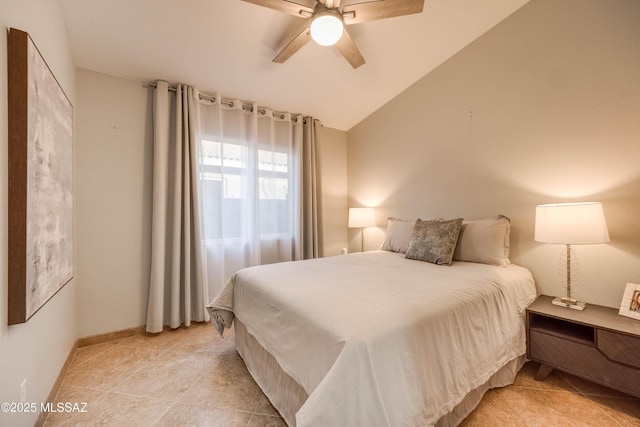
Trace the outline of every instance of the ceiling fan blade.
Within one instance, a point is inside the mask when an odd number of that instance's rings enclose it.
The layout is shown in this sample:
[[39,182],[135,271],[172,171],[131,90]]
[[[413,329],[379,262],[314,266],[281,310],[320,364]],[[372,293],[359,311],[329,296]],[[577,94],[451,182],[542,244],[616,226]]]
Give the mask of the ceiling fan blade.
[[337,8],[340,6],[340,0],[318,0],[322,3],[328,8],[330,9]]
[[297,21],[290,28],[279,48],[278,53],[273,59],[272,61],[278,63],[282,63],[284,62],[311,40],[310,29],[311,19],[306,19],[303,21]]
[[313,14],[315,3],[313,0],[241,0],[246,2],[265,7],[299,17],[307,17]]
[[344,23],[348,25],[400,16],[421,13],[424,6],[424,0],[379,0],[375,1],[361,3],[345,6],[342,11]]
[[366,62],[358,48],[346,29],[345,29],[341,38],[336,44],[336,46],[340,52],[351,65],[355,69],[362,65]]

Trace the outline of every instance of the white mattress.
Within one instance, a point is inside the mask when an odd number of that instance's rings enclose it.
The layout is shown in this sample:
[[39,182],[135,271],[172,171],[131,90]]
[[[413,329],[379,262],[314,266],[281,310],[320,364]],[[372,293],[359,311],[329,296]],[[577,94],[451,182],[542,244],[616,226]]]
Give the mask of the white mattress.
[[506,363],[525,353],[524,309],[536,296],[534,282],[528,270],[518,266],[500,267],[471,263],[455,262],[449,267],[404,259],[403,255],[381,251],[373,251],[312,260],[275,264],[241,270],[229,282],[221,294],[211,305],[212,318],[229,326],[232,318],[225,311],[233,312],[243,323],[251,335],[273,356],[284,371],[300,384],[309,397],[296,414],[296,426],[356,425],[379,426],[421,426],[432,425],[462,400],[468,392],[483,384]]

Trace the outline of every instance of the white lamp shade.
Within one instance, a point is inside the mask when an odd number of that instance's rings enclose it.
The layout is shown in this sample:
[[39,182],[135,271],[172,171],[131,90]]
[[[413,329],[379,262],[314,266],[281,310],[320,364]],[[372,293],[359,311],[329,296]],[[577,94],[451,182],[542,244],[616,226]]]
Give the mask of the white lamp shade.
[[571,203],[538,205],[536,209],[535,226],[535,241],[547,243],[570,244],[593,244],[604,243],[610,240],[602,206],[600,202],[587,202],[585,203]]
[[333,14],[324,14],[316,17],[312,22],[310,28],[311,37],[319,44],[323,46],[329,46],[333,45],[342,37],[344,28],[341,20]]
[[373,208],[349,208],[348,228],[357,228],[372,227],[376,225],[375,220],[375,214]]

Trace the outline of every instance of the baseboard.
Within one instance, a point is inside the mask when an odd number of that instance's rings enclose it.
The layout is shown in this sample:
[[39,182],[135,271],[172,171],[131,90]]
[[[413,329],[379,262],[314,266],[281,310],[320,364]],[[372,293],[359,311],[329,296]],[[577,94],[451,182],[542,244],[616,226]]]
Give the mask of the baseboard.
[[77,347],[83,347],[102,343],[110,341],[117,339],[124,338],[132,336],[141,335],[145,334],[145,326],[141,326],[133,328],[97,335],[79,339]]
[[[47,402],[54,402],[62,383],[65,376],[73,360],[76,351],[78,347],[78,341],[76,341],[72,347],[64,364],[51,390],[47,399]],[[40,412],[35,424],[36,427],[42,427],[45,421],[48,414],[47,412]]]

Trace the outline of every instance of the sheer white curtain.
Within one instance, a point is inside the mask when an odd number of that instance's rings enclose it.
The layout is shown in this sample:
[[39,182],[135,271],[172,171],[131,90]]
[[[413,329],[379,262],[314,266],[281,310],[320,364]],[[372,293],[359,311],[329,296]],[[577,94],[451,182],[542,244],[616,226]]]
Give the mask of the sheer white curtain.
[[189,325],[191,320],[200,321],[209,320],[203,306],[208,299],[204,285],[202,261],[198,170],[197,117],[193,115],[197,104],[197,95],[192,88],[179,85],[171,91],[167,83],[161,81],[156,84],[153,102],[154,151],[153,170],[153,199],[151,269],[146,331],[155,333],[162,331],[164,324],[176,329],[182,324]]
[[[202,100],[198,106],[200,122],[201,181],[206,275],[209,295],[215,297],[232,274],[244,267],[318,256],[318,251],[305,250],[305,224],[303,200],[306,186],[315,184],[315,178],[304,180],[304,171],[315,174],[315,167],[305,168],[304,155],[310,150],[315,151],[315,145],[305,144],[304,117],[277,112],[256,105],[248,106],[237,100],[223,100],[217,94],[214,101]],[[307,196],[315,199],[315,191]]]

